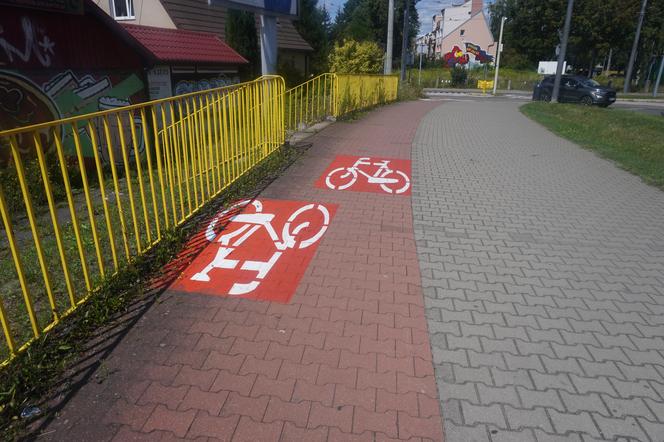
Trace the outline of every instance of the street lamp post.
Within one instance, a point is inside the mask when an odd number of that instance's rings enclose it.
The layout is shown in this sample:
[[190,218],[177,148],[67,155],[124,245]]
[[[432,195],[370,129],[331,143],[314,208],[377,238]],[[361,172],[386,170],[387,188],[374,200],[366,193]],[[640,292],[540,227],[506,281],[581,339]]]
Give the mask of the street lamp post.
[[563,68],[566,55],[567,44],[570,30],[573,7],[574,0],[568,0],[566,15],[564,25],[563,33],[560,46],[560,51],[558,56],[556,73],[551,100],[554,101],[558,101]]
[[400,78],[402,82],[406,80],[406,64],[407,58],[408,40],[409,22],[408,24],[409,17],[408,0],[406,0],[404,7],[404,16],[402,48],[401,59],[401,73]]
[[389,76],[392,72],[393,46],[393,35],[394,13],[394,0],[389,0],[388,5],[388,23],[386,49],[386,57],[384,67],[384,74]]
[[419,61],[418,81],[418,86],[421,85],[421,79],[422,61],[423,51],[425,46],[424,43],[420,43],[419,48],[420,46]]
[[502,44],[504,25],[506,20],[506,16],[501,18],[501,23],[499,37],[498,45],[496,51],[496,64],[494,77],[493,94],[495,96],[497,92],[497,88],[499,75],[500,60],[500,56],[502,51]]

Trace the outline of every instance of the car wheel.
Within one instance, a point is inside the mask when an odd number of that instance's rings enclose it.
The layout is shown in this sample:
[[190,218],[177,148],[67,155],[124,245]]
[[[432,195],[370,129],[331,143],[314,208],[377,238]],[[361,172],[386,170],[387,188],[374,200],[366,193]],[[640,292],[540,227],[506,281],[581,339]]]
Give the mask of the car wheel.
[[593,104],[593,101],[591,97],[589,96],[584,96],[581,98],[581,102],[584,106],[585,105],[589,106]]
[[551,101],[551,97],[549,93],[547,92],[541,92],[540,95],[540,101],[550,102]]

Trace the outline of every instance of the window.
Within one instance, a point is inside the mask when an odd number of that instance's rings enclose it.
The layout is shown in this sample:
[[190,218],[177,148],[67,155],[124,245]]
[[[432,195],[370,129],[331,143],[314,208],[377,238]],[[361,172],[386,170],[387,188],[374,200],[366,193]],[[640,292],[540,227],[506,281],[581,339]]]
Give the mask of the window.
[[460,36],[464,36],[465,32],[465,29],[461,29],[460,32]]
[[134,13],[133,0],[110,0],[111,4],[111,8],[113,13],[114,18],[119,20],[126,19],[134,19]]

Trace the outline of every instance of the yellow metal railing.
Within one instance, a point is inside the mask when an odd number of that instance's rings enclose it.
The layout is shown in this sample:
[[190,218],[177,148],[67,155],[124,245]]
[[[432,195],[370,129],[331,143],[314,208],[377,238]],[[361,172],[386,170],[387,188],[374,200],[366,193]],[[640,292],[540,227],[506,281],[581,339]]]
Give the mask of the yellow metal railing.
[[398,81],[398,76],[342,74],[327,73],[316,77],[285,92],[285,120],[287,132],[295,132],[332,117],[338,117],[353,111],[358,110],[393,101],[397,99]]
[[398,85],[398,76],[336,74],[337,80],[336,90],[338,103],[336,108],[338,116],[357,110],[363,109],[393,101],[397,99]]
[[290,89],[286,91],[285,100],[285,119],[286,127],[289,132],[297,131],[336,115],[336,109],[337,103],[336,84],[337,78],[335,74],[325,73],[309,80],[304,83]]
[[0,239],[0,323],[6,346],[0,346],[0,367],[5,364],[83,303],[104,281],[158,243],[166,231],[183,223],[214,197],[284,143],[287,132],[300,130],[322,120],[396,99],[398,78],[390,76],[324,74],[286,91],[282,77],[266,76],[251,82],[123,107],[0,132],[0,172],[5,177],[0,182],[0,216],[2,220]]
[[[0,188],[0,214],[6,243],[0,240],[0,322],[6,345],[0,348],[0,360],[4,364],[84,302],[104,280],[156,244],[168,229],[179,225],[284,142],[284,83],[282,77],[272,76],[229,87],[210,90],[0,132],[0,147],[9,161],[3,172],[15,175],[16,188]],[[35,204],[35,198],[45,200],[45,204]],[[14,198],[4,198],[11,191]]]

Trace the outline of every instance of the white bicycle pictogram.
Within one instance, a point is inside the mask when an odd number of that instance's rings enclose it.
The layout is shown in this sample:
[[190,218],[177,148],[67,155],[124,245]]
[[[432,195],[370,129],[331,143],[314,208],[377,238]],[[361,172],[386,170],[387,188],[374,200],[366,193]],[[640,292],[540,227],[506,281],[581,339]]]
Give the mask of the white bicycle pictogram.
[[[264,228],[276,249],[267,261],[251,260],[244,260],[240,266],[241,270],[256,272],[255,279],[247,283],[235,282],[229,291],[228,295],[242,295],[250,293],[258,287],[286,250],[291,249],[304,249],[318,242],[329,226],[330,214],[327,208],[320,204],[308,204],[301,207],[291,214],[284,225],[280,237],[272,224],[275,214],[263,213],[263,204],[258,200],[246,200],[238,203],[218,214],[207,227],[205,234],[209,242],[215,241],[221,245],[213,259],[202,271],[192,275],[191,280],[202,282],[211,282],[209,272],[215,269],[236,269],[240,264],[240,260],[228,258],[233,252],[260,229]],[[320,228],[304,239],[300,236],[313,224],[304,218],[313,215],[321,219]],[[242,213],[232,216],[219,236],[215,229],[219,221],[230,212],[239,209],[243,209]],[[246,213],[253,209],[253,213]]]
[[[404,193],[410,186],[410,179],[405,173],[399,170],[394,170],[389,167],[390,160],[385,160],[373,162],[370,157],[361,157],[351,167],[343,167],[332,170],[327,176],[325,181],[327,186],[331,189],[336,190],[344,190],[352,186],[357,180],[359,175],[363,175],[369,184],[378,184],[384,192],[399,194]],[[372,174],[366,173],[360,166],[378,166],[378,169]]]

